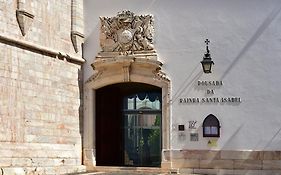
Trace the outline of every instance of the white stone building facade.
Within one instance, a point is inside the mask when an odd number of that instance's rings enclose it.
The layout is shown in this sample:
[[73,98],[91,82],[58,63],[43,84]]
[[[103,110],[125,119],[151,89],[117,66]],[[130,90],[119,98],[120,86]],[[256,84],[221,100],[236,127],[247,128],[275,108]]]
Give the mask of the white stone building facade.
[[[177,171],[181,173],[224,174],[281,174],[280,120],[281,90],[280,72],[281,62],[281,49],[280,45],[281,33],[281,3],[277,0],[238,0],[232,1],[218,0],[214,1],[202,0],[155,0],[151,1],[133,0],[104,1],[92,0],[62,0],[58,1],[14,0],[1,0],[0,5],[0,120],[1,125],[0,142],[0,174],[63,174],[118,167],[152,167],[158,171]],[[203,73],[201,62],[208,49],[214,63],[211,73]],[[205,42],[207,38],[210,42],[207,49]]]
[[[124,83],[127,88],[139,82],[155,86],[160,88],[162,97],[161,150],[161,168],[178,169],[183,172],[222,174],[244,174],[251,173],[280,174],[280,107],[280,53],[280,15],[281,4],[278,0],[264,1],[260,0],[236,1],[179,0],[175,1],[130,1],[124,0],[116,2],[110,1],[89,1],[84,1],[85,33],[84,57],[87,61],[84,68],[85,88],[85,119],[91,122],[87,127],[89,134],[94,136],[87,148],[90,156],[86,163],[91,163],[95,166],[106,165],[101,154],[99,129],[95,128],[99,124],[99,117],[104,117],[98,111],[100,89],[113,88],[113,84]],[[138,16],[152,14],[154,19],[154,29],[153,48],[156,56],[151,58],[145,52],[141,57],[136,48],[138,30],[134,27],[139,23],[132,21],[132,24],[121,29],[118,22],[113,22],[123,10],[129,10]],[[206,52],[205,39],[211,40],[208,46],[213,62],[212,73],[203,73],[201,62]],[[129,165],[140,163],[126,150],[124,160],[129,159]],[[151,59],[159,61],[158,67],[149,67]],[[103,138],[111,138],[115,130],[106,134]],[[112,46],[117,50],[105,50],[104,46]],[[130,52],[124,45],[132,43]],[[121,52],[121,55],[108,54],[108,52]],[[115,43],[121,44],[120,48],[114,47]],[[103,32],[108,25],[111,30]],[[129,36],[125,42],[121,37]],[[109,102],[113,96],[105,97]],[[108,19],[108,23],[104,25],[104,19]],[[143,64],[135,66],[141,60]],[[125,117],[128,111],[123,110]],[[143,66],[145,70],[138,71]],[[118,88],[125,89],[120,84]],[[109,111],[111,105],[107,103]],[[124,138],[120,137],[126,141],[127,134]]]

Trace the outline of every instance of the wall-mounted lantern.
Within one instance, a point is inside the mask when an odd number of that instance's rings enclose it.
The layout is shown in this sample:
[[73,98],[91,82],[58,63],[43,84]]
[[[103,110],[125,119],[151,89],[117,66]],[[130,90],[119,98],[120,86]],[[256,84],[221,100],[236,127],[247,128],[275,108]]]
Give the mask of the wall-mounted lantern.
[[211,58],[210,52],[208,46],[210,42],[207,38],[205,41],[206,45],[206,51],[207,51],[204,55],[203,60],[201,62],[204,74],[205,73],[211,73],[211,70],[212,66],[214,63]]
[[218,119],[213,114],[209,114],[204,120],[203,123],[203,137],[220,137],[220,123]]

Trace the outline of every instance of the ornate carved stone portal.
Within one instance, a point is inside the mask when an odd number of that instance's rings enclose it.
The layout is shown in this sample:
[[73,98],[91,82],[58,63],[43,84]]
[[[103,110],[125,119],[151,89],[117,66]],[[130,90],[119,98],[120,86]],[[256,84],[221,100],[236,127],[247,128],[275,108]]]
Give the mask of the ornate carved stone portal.
[[107,75],[111,74],[113,76],[123,76],[121,77],[122,82],[126,82],[131,81],[131,77],[132,73],[140,72],[142,75],[157,78],[162,78],[168,80],[165,75],[161,70],[162,63],[158,61],[156,52],[153,45],[154,23],[152,15],[136,15],[130,11],[123,11],[112,17],[100,17],[100,44],[102,51],[98,53],[92,67],[96,72],[88,81],[88,82],[100,77],[107,70],[111,70],[106,72]]
[[[153,34],[154,30],[153,23],[153,19],[152,15],[136,15],[129,11],[123,11],[112,17],[100,17],[100,21],[101,25],[100,30],[100,42],[101,50],[96,57],[93,63],[91,64],[94,70],[93,74],[87,81],[84,87],[85,87],[84,124],[84,149],[84,164],[88,166],[88,168],[95,165],[95,139],[94,135],[95,127],[95,114],[94,110],[96,101],[94,91],[102,87],[118,83],[129,82],[135,82],[149,84],[162,88],[162,152],[170,149],[169,136],[170,138],[170,114],[169,110],[170,96],[170,82],[165,73],[161,72],[162,64],[158,59],[153,44]],[[162,168],[170,166],[169,160],[165,160],[163,156],[161,166]]]

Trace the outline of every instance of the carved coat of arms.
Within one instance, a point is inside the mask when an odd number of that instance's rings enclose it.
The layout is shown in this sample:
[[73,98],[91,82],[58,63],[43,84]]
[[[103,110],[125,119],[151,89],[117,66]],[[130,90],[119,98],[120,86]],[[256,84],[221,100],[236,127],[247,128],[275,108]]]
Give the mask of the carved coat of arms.
[[100,44],[103,52],[114,52],[137,51],[148,51],[154,49],[153,44],[153,35],[154,31],[153,24],[153,19],[152,15],[144,15],[138,16],[133,13],[129,11],[123,11],[118,13],[116,17],[100,17],[101,24],[100,37]]

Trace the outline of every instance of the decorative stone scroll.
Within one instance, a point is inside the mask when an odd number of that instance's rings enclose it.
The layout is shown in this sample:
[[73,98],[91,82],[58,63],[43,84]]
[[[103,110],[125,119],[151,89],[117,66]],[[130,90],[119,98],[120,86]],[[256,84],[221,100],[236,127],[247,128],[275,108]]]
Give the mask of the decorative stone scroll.
[[153,36],[154,30],[153,23],[153,19],[152,15],[141,15],[139,16],[130,11],[126,10],[118,13],[116,17],[100,17],[101,24],[100,37],[100,44],[102,51],[107,52],[115,52],[138,51],[150,51],[154,49],[153,42]]

